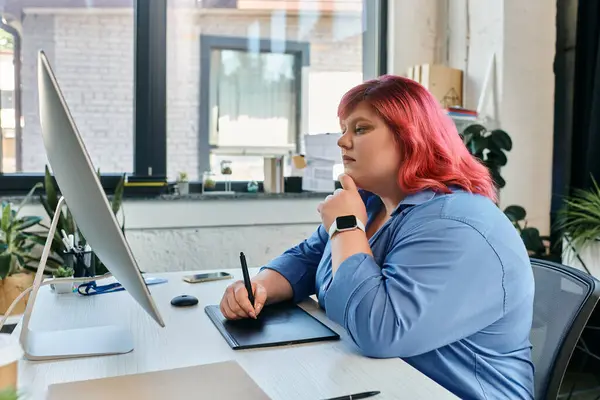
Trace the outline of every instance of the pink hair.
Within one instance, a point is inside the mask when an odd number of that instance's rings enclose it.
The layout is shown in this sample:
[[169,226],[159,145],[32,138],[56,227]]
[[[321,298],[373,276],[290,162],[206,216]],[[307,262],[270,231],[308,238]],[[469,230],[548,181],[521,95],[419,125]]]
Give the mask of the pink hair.
[[413,80],[399,76],[386,75],[367,81],[349,90],[343,97],[338,108],[338,116],[344,119],[361,101],[369,104],[395,134],[401,151],[402,167],[399,173],[399,184],[401,189],[408,194],[427,189],[450,194],[449,186],[457,186],[467,191],[485,196],[496,202],[497,198],[496,190],[489,171],[480,161],[469,153],[457,131],[453,121],[448,117],[438,102],[427,89]]

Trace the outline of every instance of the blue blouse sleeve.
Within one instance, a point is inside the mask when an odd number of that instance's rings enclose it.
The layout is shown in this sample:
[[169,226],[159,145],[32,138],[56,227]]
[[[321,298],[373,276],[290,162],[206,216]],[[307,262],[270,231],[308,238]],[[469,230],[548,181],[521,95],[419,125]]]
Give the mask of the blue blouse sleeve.
[[356,254],[344,260],[337,271],[325,296],[325,305],[327,316],[344,327],[353,341],[366,356],[382,358],[391,357],[409,357],[433,350],[474,334],[502,317],[504,310],[503,268],[499,259],[485,238],[474,228],[460,221],[449,219],[443,219],[421,224],[391,244],[390,250],[381,266],[376,263],[372,256],[362,253]]
[[287,279],[292,287],[294,295],[293,300],[298,302],[315,293],[315,286],[316,272],[329,237],[323,226],[319,225],[318,229],[308,238],[297,245],[289,249],[263,267],[277,271]]

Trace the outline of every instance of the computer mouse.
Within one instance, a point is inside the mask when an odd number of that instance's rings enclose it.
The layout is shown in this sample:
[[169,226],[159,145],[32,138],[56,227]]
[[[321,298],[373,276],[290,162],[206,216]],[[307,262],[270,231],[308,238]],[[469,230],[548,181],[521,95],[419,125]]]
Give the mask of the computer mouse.
[[176,307],[184,307],[193,306],[197,304],[198,304],[198,300],[195,296],[187,295],[183,294],[175,297],[171,300],[171,305],[175,306]]

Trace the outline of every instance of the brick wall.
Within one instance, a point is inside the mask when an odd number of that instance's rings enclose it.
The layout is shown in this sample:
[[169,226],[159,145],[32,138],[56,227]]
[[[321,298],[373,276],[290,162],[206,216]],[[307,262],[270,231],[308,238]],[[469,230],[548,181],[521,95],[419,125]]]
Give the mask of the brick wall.
[[39,119],[37,87],[37,51],[43,49],[51,60],[55,59],[53,34],[54,30],[54,17],[36,15],[26,17],[23,21],[22,78],[22,97],[24,125],[22,133],[22,164],[24,172],[39,172],[43,170],[47,160],[41,136],[41,131]]
[[[32,14],[26,15],[23,22],[23,104],[25,120],[23,135],[23,169],[28,172],[41,171],[46,163],[39,125],[35,71],[37,50],[43,48],[48,54],[74,118],[95,165],[105,172],[131,171],[133,167],[133,18],[131,13],[97,13],[88,11],[83,13]],[[307,117],[311,130],[327,130],[335,121],[334,108],[341,92],[360,81],[362,66],[362,53],[361,46],[362,22],[360,16],[341,15],[332,17],[312,15],[287,16],[283,14],[262,15],[218,14],[203,15],[171,10],[168,21],[168,109],[167,113],[168,145],[168,170],[172,179],[177,171],[189,171],[192,179],[196,178],[197,165],[200,62],[199,35],[204,34],[245,37],[256,32],[263,38],[275,37],[279,40],[308,41],[311,45],[311,57]],[[322,107],[310,107],[312,98],[321,105],[324,99],[331,99],[329,107],[325,112]],[[332,88],[323,87],[328,81]]]

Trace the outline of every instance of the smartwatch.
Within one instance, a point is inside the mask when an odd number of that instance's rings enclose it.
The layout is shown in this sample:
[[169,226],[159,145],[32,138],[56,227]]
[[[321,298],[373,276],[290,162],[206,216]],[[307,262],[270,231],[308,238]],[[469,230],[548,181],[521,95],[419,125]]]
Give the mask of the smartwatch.
[[328,233],[331,238],[336,232],[348,231],[358,229],[363,230],[361,231],[366,232],[364,224],[357,218],[353,215],[348,215],[342,216],[336,218],[330,227]]

